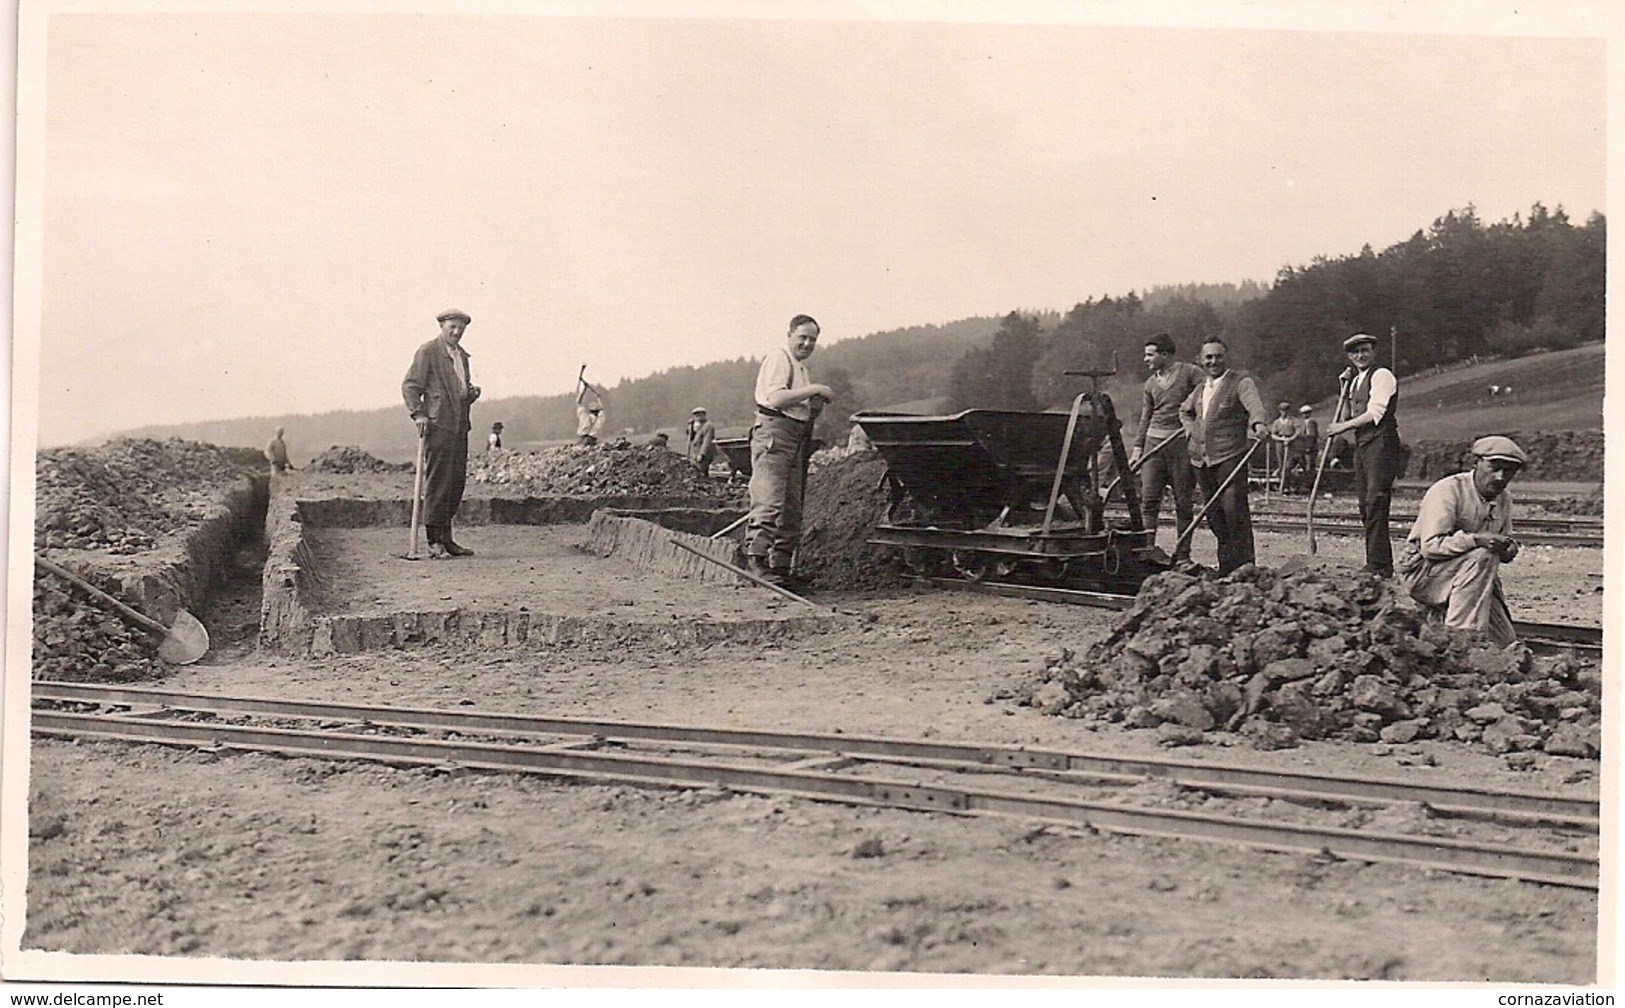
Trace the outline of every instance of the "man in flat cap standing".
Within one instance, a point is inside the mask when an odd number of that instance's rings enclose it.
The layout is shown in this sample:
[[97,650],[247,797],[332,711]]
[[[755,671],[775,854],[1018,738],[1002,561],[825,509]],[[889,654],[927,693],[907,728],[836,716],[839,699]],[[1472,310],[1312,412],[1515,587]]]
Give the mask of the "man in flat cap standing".
[[1402,450],[1396,422],[1397,402],[1397,382],[1391,370],[1375,365],[1375,336],[1360,332],[1342,342],[1350,363],[1340,377],[1347,387],[1347,419],[1334,417],[1326,432],[1331,437],[1352,430],[1355,444],[1353,465],[1359,509],[1365,535],[1365,571],[1387,579],[1394,573],[1389,523],[1393,481],[1400,475]]
[[715,426],[709,419],[707,410],[703,407],[696,407],[692,411],[688,429],[687,457],[701,475],[708,476],[717,451],[715,444]]
[[424,517],[430,558],[473,556],[473,551],[456,543],[452,537],[452,522],[459,508],[465,486],[471,406],[481,392],[470,380],[469,354],[459,345],[471,317],[460,310],[447,310],[436,317],[442,332],[418,348],[401,386],[405,403],[424,443]]
[[1512,501],[1506,487],[1527,463],[1527,455],[1516,443],[1502,435],[1479,438],[1470,448],[1475,459],[1473,469],[1440,479],[1426,492],[1398,565],[1399,578],[1413,598],[1450,626],[1484,632],[1498,645],[1504,646],[1517,641],[1499,577],[1500,566],[1515,559],[1520,547],[1511,534]]

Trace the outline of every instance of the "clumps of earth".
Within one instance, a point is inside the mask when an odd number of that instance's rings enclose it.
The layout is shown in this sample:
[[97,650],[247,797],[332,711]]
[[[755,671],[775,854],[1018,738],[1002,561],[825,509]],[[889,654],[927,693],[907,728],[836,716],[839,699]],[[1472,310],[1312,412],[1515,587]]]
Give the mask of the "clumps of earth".
[[241,479],[247,472],[266,467],[258,450],[222,447],[173,438],[166,440],[119,438],[95,448],[65,448],[40,451],[36,458],[35,546],[39,548],[102,549],[119,555],[150,550],[158,539],[203,517],[217,501],[220,489]]
[[[1520,445],[1531,457],[1520,479],[1594,481],[1602,471],[1605,452],[1603,430],[1575,430],[1501,431]],[[1414,478],[1437,479],[1470,467],[1473,459],[1467,454],[1468,440],[1423,440],[1413,444],[1406,474]]]
[[379,459],[357,446],[333,446],[311,460],[307,468],[312,471],[337,474],[380,473],[411,471],[414,467],[413,463],[395,464]]
[[1391,583],[1364,575],[1333,577],[1312,571],[1282,573],[1249,565],[1218,581],[1171,572],[1150,577],[1113,633],[1081,655],[1065,649],[1040,673],[994,694],[1062,716],[1155,730],[1167,745],[1198,744],[1208,732],[1238,732],[1261,748],[1282,748],[1310,738],[1403,744],[1424,738],[1479,743],[1498,753],[1544,753],[1595,758],[1600,748],[1601,670],[1570,655],[1537,658],[1524,646],[1492,648],[1482,637],[1429,621]]
[[[33,588],[33,643],[31,667],[33,679],[100,682],[126,682],[160,678],[165,665],[158,659],[152,635],[129,626],[111,607],[41,569],[36,572]],[[94,571],[76,567],[74,572],[108,593],[118,595],[118,586]]]
[[804,503],[802,542],[797,561],[797,572],[818,588],[849,590],[879,590],[906,584],[906,573],[899,561],[866,542],[876,524],[883,520],[888,499],[882,485],[886,465],[877,453],[863,451],[813,458],[816,466],[808,478]]
[[1579,496],[1568,496],[1541,502],[1542,509],[1549,513],[1576,516],[1602,516],[1604,512],[1603,490],[1600,488],[1590,494]]
[[469,457],[468,480],[472,483],[501,484],[533,496],[573,496],[716,497],[726,489],[722,481],[706,478],[682,456],[660,446],[610,447],[570,445],[530,452],[496,451]]

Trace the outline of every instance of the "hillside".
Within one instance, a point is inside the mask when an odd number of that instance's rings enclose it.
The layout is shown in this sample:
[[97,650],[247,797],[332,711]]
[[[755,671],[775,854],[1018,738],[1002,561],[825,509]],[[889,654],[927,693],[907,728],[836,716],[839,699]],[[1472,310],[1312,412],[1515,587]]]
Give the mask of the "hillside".
[[[1464,364],[1401,378],[1400,424],[1405,441],[1466,441],[1489,431],[1602,429],[1605,345],[1597,342],[1572,349]],[[854,408],[929,408],[946,381],[947,371],[965,348],[990,341],[997,319],[969,319],[943,326],[914,327],[837,343],[819,353],[820,377],[842,370],[850,376]],[[377,457],[398,462],[413,458],[413,430],[399,407],[365,411],[340,411],[310,416],[261,417],[136,429],[125,436],[187,439],[225,446],[262,446],[277,426],[285,426],[296,466],[334,445],[357,445]],[[748,385],[755,363],[738,359],[647,377],[609,390],[615,426],[637,425],[643,435],[658,428],[679,439],[689,399],[706,402],[724,434],[741,434],[749,421]],[[570,396],[516,397],[479,402],[474,409],[475,430],[481,439],[493,420],[504,420],[509,446],[523,448],[569,438],[574,421]],[[1130,432],[1138,422],[1138,391],[1144,375],[1139,361],[1118,361],[1119,372],[1104,382]],[[642,426],[620,406],[645,398],[665,401],[657,420]],[[723,380],[738,389],[726,399],[691,390]],[[1330,396],[1313,405],[1321,419],[1329,416],[1336,397]],[[1069,379],[1068,392],[1084,391],[1088,379]],[[1262,389],[1271,407],[1277,396],[1266,379]],[[1489,386],[1512,387],[1512,394],[1491,396]],[[665,383],[682,388],[655,396],[654,390]],[[1071,396],[1048,407],[1068,409]]]
[[[1405,441],[1468,441],[1488,433],[1523,430],[1570,431],[1602,430],[1605,380],[1605,344],[1595,343],[1567,350],[1457,365],[1437,371],[1400,377],[1399,425]],[[1316,404],[1317,416],[1329,416],[1336,399],[1334,395]],[[1491,385],[1512,389],[1511,394],[1490,395]]]

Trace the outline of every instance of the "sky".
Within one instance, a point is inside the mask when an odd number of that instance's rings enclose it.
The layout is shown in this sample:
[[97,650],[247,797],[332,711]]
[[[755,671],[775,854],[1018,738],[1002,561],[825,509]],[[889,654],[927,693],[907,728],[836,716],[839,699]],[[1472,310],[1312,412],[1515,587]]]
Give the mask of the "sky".
[[604,386],[682,365],[763,354],[798,311],[820,318],[825,344],[891,328],[1050,308],[1167,283],[1270,281],[1281,267],[1400,242],[1448,210],[1472,204],[1490,222],[1543,202],[1581,220],[1605,205],[1605,4],[1559,5],[1572,15],[1538,22],[1491,3],[1471,18],[1421,18],[1410,5],[1271,20],[1268,5],[823,5],[846,19],[787,5],[626,5],[615,9],[711,14],[687,17],[544,15],[516,6],[449,15],[427,5],[331,13],[87,12],[33,3],[21,22],[16,360],[20,392],[37,375],[38,445],[68,444],[147,424],[391,406],[414,347],[436,333],[435,314],[456,306],[474,317],[464,342],[486,398],[571,392],[579,369]]

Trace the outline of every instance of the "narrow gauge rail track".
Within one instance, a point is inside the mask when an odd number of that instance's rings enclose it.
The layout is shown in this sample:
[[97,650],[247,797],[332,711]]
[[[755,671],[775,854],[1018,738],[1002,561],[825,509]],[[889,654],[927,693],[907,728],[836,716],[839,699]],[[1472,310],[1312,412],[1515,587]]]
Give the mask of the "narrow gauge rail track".
[[[915,577],[914,580],[939,587],[976,591],[1011,597],[1122,610],[1130,608],[1136,599],[1133,595],[1075,589],[1044,585],[1032,585],[942,577]],[[1604,632],[1598,627],[1513,620],[1513,625],[1521,640],[1529,644],[1601,652]]]
[[[1380,778],[1348,778],[1161,759],[857,736],[773,732],[433,709],[347,705],[37,681],[32,729],[35,735],[276,753],[316,758],[369,760],[399,765],[456,767],[674,787],[707,787],[927,811],[1018,816],[1118,833],[1186,838],[1355,860],[1395,862],[1444,870],[1583,888],[1597,887],[1598,801],[1522,792],[1448,788]],[[1534,849],[1448,837],[1379,832],[1131,805],[1099,795],[1101,789],[1149,779],[1220,794],[1271,797],[1312,807],[1420,803],[1436,812],[1554,833],[1563,849]],[[899,773],[932,774],[947,781],[896,778]],[[965,787],[959,781],[972,775],[995,786]],[[657,753],[631,751],[653,743],[674,748]],[[430,730],[444,734],[437,738],[413,737]],[[1019,790],[1036,782],[1048,791]],[[315,728],[281,726],[315,721]],[[479,740],[518,737],[517,743]]]
[[[1529,519],[1519,516],[1516,522],[1516,538],[1528,545],[1599,548],[1604,545],[1603,524],[1599,521],[1580,521],[1561,519]],[[1305,513],[1255,508],[1252,512],[1252,524],[1255,529],[1291,533],[1304,531],[1306,519]],[[1328,514],[1317,514],[1316,530],[1330,535],[1363,535],[1364,530],[1355,514],[1333,512]],[[1397,542],[1403,539],[1416,519],[1415,515],[1396,515],[1390,517],[1391,533]],[[1107,512],[1114,517],[1126,520],[1127,514],[1119,509]]]
[[[1520,535],[1526,531],[1535,530],[1549,534],[1566,534],[1582,537],[1601,536],[1606,526],[1601,518],[1558,518],[1530,516],[1521,512],[1516,515],[1515,524]],[[1301,504],[1294,508],[1264,507],[1254,504],[1250,511],[1254,518],[1276,519],[1294,523],[1301,527],[1306,519],[1306,510]],[[1355,523],[1359,521],[1358,512],[1336,509],[1322,509],[1317,506],[1317,528],[1321,521]],[[1419,516],[1413,513],[1390,513],[1390,526],[1408,528]]]
[[[1601,548],[1605,543],[1600,529],[1594,534],[1558,533],[1527,530],[1520,521],[1514,536],[1525,545],[1589,548]],[[1255,517],[1252,522],[1254,529],[1282,532],[1304,532],[1306,519]],[[1316,521],[1316,531],[1333,535],[1364,535],[1363,525],[1345,520]],[[1392,525],[1392,536],[1397,541],[1403,539],[1409,530],[1410,523],[1396,520]]]

